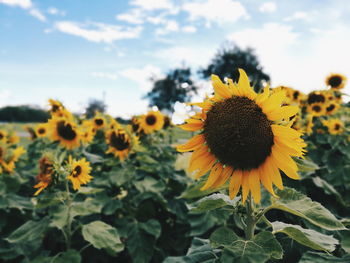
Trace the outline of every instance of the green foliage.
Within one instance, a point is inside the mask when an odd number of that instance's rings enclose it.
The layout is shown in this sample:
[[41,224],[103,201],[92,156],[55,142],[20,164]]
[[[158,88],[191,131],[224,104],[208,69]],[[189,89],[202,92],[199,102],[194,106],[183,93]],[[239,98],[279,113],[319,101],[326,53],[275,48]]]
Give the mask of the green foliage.
[[39,108],[35,108],[30,106],[5,106],[7,107],[0,108],[0,121],[3,122],[45,122],[49,119],[49,114],[44,110]]
[[91,118],[94,117],[95,113],[98,112],[103,113],[105,112],[107,107],[104,101],[96,99],[90,99],[90,102],[89,100],[88,105],[85,110],[85,114],[87,118]]

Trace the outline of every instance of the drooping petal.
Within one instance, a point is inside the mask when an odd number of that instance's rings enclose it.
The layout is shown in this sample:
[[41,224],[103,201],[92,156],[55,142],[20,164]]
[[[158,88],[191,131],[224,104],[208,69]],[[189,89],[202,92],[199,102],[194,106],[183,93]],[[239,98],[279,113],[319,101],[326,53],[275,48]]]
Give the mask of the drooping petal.
[[217,162],[213,167],[207,180],[205,184],[201,189],[202,190],[206,190],[212,187],[212,186],[220,177],[222,173],[223,169],[222,164],[219,162]]
[[248,177],[249,187],[253,196],[254,202],[256,203],[260,203],[261,198],[260,185],[260,179],[259,170],[257,169],[252,169],[250,172]]
[[214,87],[215,95],[221,96],[219,97],[223,98],[229,98],[232,96],[232,92],[231,91],[227,86],[227,85],[223,83],[217,75],[212,75],[211,77],[212,81],[213,89]]
[[198,134],[191,138],[187,143],[180,145],[177,146],[177,151],[182,152],[186,152],[195,150],[199,148],[204,144],[205,140],[205,138],[203,134]]
[[242,178],[242,200],[243,204],[244,204],[248,196],[250,190],[249,183],[249,172],[247,171],[243,171]]
[[237,194],[242,184],[242,174],[243,174],[241,170],[235,170],[232,175],[230,180],[229,189],[229,195],[232,200]]
[[297,106],[283,106],[278,109],[271,112],[267,114],[268,119],[274,121],[280,120],[284,119],[287,120],[292,116],[296,115],[298,113],[299,109],[299,107]]
[[224,184],[225,184],[228,179],[231,175],[233,171],[233,168],[230,166],[225,166],[223,169],[223,170],[220,177],[218,179],[212,186],[213,188],[217,188],[220,187]]
[[208,172],[210,170],[217,160],[216,159],[211,153],[209,157],[210,158],[207,158],[205,162],[203,164],[198,172],[196,173],[195,178],[196,179],[200,178],[202,176]]

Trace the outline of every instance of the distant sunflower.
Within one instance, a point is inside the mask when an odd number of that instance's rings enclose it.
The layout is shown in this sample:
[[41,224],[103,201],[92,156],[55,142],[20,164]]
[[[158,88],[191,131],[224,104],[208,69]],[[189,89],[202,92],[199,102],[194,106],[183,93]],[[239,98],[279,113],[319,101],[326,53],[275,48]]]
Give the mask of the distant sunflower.
[[343,89],[346,83],[347,79],[344,75],[340,74],[330,74],[326,79],[325,81],[327,86],[331,87],[331,88],[336,90]]
[[120,161],[124,161],[129,154],[131,150],[132,144],[132,139],[128,133],[126,133],[126,131],[122,129],[114,129],[106,132],[106,142],[109,147],[106,153],[112,153],[115,157],[119,157]]
[[147,134],[149,134],[155,131],[161,130],[164,124],[164,119],[163,114],[158,111],[151,111],[146,114],[140,117],[140,126],[143,131]]
[[281,120],[287,120],[298,112],[299,108],[295,106],[280,106],[285,99],[285,91],[280,91],[270,95],[269,87],[265,87],[264,92],[260,94],[256,94],[250,85],[248,77],[243,70],[239,69],[240,77],[238,83],[234,83],[230,78],[227,84],[222,83],[218,76],[212,75],[212,82],[215,93],[214,97],[196,105],[202,108],[201,112],[186,120],[186,124],[180,125],[183,129],[191,131],[202,131],[186,143],[177,147],[177,151],[184,152],[193,151],[189,167],[189,172],[196,172],[196,179],[211,171],[208,178],[202,190],[221,187],[230,177],[229,189],[230,199],[234,198],[242,186],[242,200],[244,204],[250,191],[255,202],[259,203],[261,198],[260,183],[274,196],[273,183],[280,189],[284,188],[279,170],[283,171],[287,176],[293,179],[299,179],[297,172],[298,168],[291,156],[302,157],[306,145],[300,137],[301,133],[289,127],[289,123]]
[[344,124],[341,120],[337,119],[333,119],[329,120],[326,120],[322,121],[322,124],[327,127],[330,134],[335,135],[342,134],[344,131]]
[[327,107],[325,108],[326,112],[327,115],[331,115],[335,113],[340,107],[340,106],[337,102],[333,101],[335,102],[331,102],[325,106]]
[[0,130],[0,142],[6,142],[7,140],[8,133],[4,130]]
[[313,120],[314,116],[311,114],[307,116],[306,121],[306,134],[310,135],[311,133],[312,135],[314,125]]
[[326,104],[320,103],[314,103],[310,105],[309,105],[307,109],[308,113],[309,113],[316,117],[322,116],[326,114],[325,105]]
[[50,138],[54,141],[59,141],[62,146],[68,149],[72,149],[80,146],[80,142],[81,136],[80,132],[74,122],[61,117],[52,117],[48,122],[48,129]]
[[315,91],[310,93],[309,93],[307,97],[307,103],[310,105],[316,103],[325,103],[326,101],[326,97],[324,93],[320,91]]
[[35,131],[32,127],[28,126],[26,126],[25,129],[29,134],[31,140],[35,140],[37,137],[37,135]]
[[138,135],[144,134],[144,132],[140,125],[140,117],[133,116],[131,119],[131,128],[132,132]]
[[15,165],[18,160],[19,160],[20,156],[24,154],[26,152],[24,148],[22,147],[18,147],[14,149],[5,149],[4,147],[0,147],[0,163],[2,167],[6,172],[11,173],[12,173],[16,165]]
[[69,156],[69,161],[70,171],[71,171],[68,177],[66,178],[68,179],[72,182],[74,191],[75,190],[79,190],[81,186],[81,185],[86,184],[91,181],[91,179],[94,177],[90,176],[91,168],[89,162],[84,158],[78,161],[77,160],[73,160],[71,156]]
[[39,189],[34,193],[34,196],[37,196],[39,194],[46,188],[51,184],[52,180],[52,176],[54,172],[53,162],[52,161],[49,157],[45,156],[43,156],[39,161],[39,173],[36,178],[38,182],[34,187]]
[[54,115],[58,113],[64,109],[64,108],[63,104],[59,101],[57,100],[49,99],[49,103],[51,108],[49,109],[51,110],[49,110],[52,115]]
[[93,119],[93,124],[96,130],[104,128],[106,124],[106,119],[103,117],[104,116],[98,113]]
[[15,133],[17,132],[10,132],[12,133],[8,134],[7,139],[7,143],[10,144],[17,144],[20,140],[19,136]]
[[90,120],[84,120],[81,125],[81,129],[80,127],[81,133],[81,138],[82,142],[86,143],[90,143],[93,141],[96,131],[93,124]]
[[45,123],[40,123],[42,124],[38,124],[36,127],[35,132],[38,138],[39,137],[46,137],[48,132],[47,124]]

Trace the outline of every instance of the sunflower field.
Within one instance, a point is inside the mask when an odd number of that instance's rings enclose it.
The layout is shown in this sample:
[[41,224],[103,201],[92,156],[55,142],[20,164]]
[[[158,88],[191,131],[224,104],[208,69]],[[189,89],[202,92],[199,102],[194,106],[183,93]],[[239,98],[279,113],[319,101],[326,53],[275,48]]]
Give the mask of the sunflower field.
[[50,119],[44,124],[21,126],[21,135],[26,131],[28,137],[19,137],[11,124],[1,125],[0,137],[0,262],[74,263],[83,262],[132,262],[136,263],[159,262],[172,263],[247,262],[251,263],[276,262],[350,262],[350,108],[342,89],[346,83],[346,78],[338,73],[327,76],[325,88],[305,94],[293,88],[282,86],[271,88],[267,85],[261,92],[254,91],[244,70],[240,69],[238,82],[212,75],[213,93],[200,102],[189,104],[195,113],[189,115],[182,125],[171,124],[171,118],[158,111],[151,111],[140,116],[135,116],[126,124],[119,123],[111,116],[97,112],[92,119],[72,114],[60,101],[50,99]]

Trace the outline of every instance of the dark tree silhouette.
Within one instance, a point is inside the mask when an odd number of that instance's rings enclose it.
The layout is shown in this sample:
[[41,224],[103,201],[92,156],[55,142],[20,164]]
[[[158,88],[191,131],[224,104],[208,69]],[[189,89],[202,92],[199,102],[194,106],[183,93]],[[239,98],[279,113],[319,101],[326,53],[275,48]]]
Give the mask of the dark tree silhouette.
[[205,68],[199,70],[199,72],[203,78],[209,78],[212,74],[216,74],[222,79],[226,77],[231,78],[235,81],[237,81],[239,76],[238,68],[244,69],[249,77],[252,85],[257,90],[261,89],[265,81],[270,81],[270,77],[265,73],[264,74],[263,69],[259,62],[257,57],[254,53],[254,50],[250,48],[244,50],[240,48],[232,43],[226,43],[217,53],[209,65]]
[[176,101],[183,102],[188,102],[193,94],[197,93],[197,88],[191,78],[191,68],[180,68],[172,70],[167,74],[165,78],[157,80],[153,80],[153,86],[152,90],[145,95],[145,98],[149,99],[149,106],[157,106],[159,110],[166,110],[173,113],[173,107]]
[[21,105],[23,106],[8,106],[1,108],[0,109],[0,121],[3,122],[46,122],[50,116],[46,111],[40,108],[33,106]]
[[95,114],[96,111],[103,113],[106,111],[106,107],[107,107],[104,101],[96,99],[90,99],[87,107],[85,111],[87,118],[92,118]]

